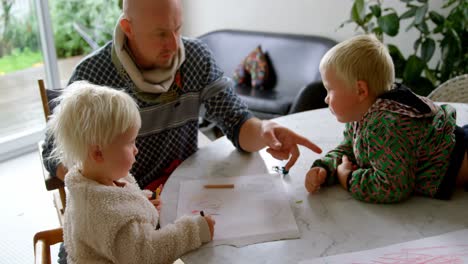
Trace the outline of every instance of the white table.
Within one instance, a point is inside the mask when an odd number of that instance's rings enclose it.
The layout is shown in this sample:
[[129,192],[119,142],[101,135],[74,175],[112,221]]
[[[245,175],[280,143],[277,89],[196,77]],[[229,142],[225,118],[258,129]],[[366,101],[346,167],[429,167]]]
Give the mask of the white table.
[[[414,197],[402,203],[393,205],[378,205],[361,202],[354,199],[339,185],[321,190],[319,194],[313,195],[308,194],[304,187],[304,177],[313,161],[321,156],[301,147],[301,156],[288,175],[284,177],[284,184],[301,235],[300,239],[278,241],[256,244],[239,248],[228,246],[220,246],[199,249],[183,256],[182,260],[187,264],[194,263],[295,263],[306,259],[374,248],[440,234],[461,229],[468,228],[468,193],[457,191],[451,201],[444,201],[421,197]],[[161,222],[163,226],[175,220],[176,216],[180,181],[210,177],[238,176],[269,172],[274,165],[282,166],[286,162],[276,161],[263,150],[259,153],[247,154],[238,153],[225,136],[200,149],[177,168],[167,182],[161,196],[163,203],[161,215]],[[320,146],[326,152],[336,146],[342,137],[343,124],[337,122],[328,109],[320,109],[277,118],[275,121],[305,136]],[[459,125],[468,124],[468,104],[453,104],[457,109],[457,121]]]

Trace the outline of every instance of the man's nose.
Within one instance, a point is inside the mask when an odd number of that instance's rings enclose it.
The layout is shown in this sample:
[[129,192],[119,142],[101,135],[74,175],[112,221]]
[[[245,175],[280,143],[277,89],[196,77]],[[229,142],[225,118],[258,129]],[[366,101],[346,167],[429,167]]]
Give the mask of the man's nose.
[[166,43],[166,48],[172,51],[173,51],[177,50],[178,46],[179,36],[176,32],[172,32],[168,38],[167,42]]

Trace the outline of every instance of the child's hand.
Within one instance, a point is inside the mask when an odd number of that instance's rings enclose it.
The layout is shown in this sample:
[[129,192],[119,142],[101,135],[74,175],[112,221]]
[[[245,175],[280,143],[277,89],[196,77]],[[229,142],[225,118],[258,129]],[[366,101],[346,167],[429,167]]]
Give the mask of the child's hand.
[[150,199],[149,197],[149,200],[154,206],[158,211],[159,214],[161,209],[162,204],[160,199],[159,197],[155,199]]
[[337,174],[341,185],[346,189],[348,188],[347,185],[348,175],[357,169],[357,165],[353,164],[348,158],[346,155],[343,155],[342,158],[342,162],[337,168]]
[[158,211],[159,214],[160,212],[162,203],[161,202],[160,198],[160,194],[162,190],[162,184],[153,192],[149,191],[148,198],[149,200],[154,206]]
[[312,193],[316,193],[320,188],[321,184],[323,184],[325,181],[327,174],[326,170],[324,168],[318,167],[312,167],[308,172],[305,179],[305,186],[308,192]]
[[215,221],[211,216],[204,216],[205,219],[208,224],[211,236],[211,240],[213,239],[214,233],[214,226],[216,222]]

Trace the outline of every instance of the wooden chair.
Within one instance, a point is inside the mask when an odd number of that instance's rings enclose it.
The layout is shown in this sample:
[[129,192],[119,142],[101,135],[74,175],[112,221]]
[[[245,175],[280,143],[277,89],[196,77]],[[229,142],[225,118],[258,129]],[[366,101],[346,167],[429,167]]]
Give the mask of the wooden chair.
[[434,101],[445,102],[449,102],[468,103],[468,74],[464,74],[453,78],[447,81],[440,85],[429,94],[428,98]]
[[57,228],[53,229],[39,232],[34,235],[33,242],[34,248],[35,264],[51,264],[51,256],[50,247],[58,243],[63,242],[63,228]]
[[[57,210],[58,215],[61,226],[63,223],[63,219],[65,208],[66,195],[64,183],[63,181],[56,177],[52,177],[43,165],[43,171],[45,186],[48,191],[53,191],[57,190],[54,194],[54,204]],[[51,102],[55,98],[60,94],[60,91],[54,90],[46,89],[43,80],[38,80],[38,84],[40,92],[43,108],[45,118],[47,122],[54,106]],[[39,153],[41,164],[43,161],[42,156],[43,148],[42,150],[43,141],[38,143]]]

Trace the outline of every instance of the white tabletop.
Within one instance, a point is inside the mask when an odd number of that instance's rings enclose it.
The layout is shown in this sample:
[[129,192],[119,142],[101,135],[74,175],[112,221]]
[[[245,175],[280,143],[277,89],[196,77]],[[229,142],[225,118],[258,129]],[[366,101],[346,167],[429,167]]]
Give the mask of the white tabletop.
[[[321,156],[301,147],[301,156],[288,175],[283,178],[285,188],[301,235],[301,239],[285,240],[256,244],[238,248],[231,246],[219,246],[198,249],[183,256],[182,260],[187,264],[194,263],[295,263],[306,259],[374,248],[440,234],[461,229],[468,228],[468,194],[458,190],[450,201],[444,201],[422,197],[414,197],[400,204],[386,205],[369,204],[355,200],[339,185],[322,189],[319,194],[309,195],[304,187],[304,177],[313,161]],[[180,181],[208,177],[220,177],[248,175],[269,172],[274,165],[282,166],[286,162],[276,161],[263,150],[259,153],[247,154],[238,153],[225,136],[198,150],[195,154],[182,163],[173,173],[167,182],[161,195],[163,203],[161,218],[162,226],[174,221],[176,217]],[[342,137],[343,124],[337,122],[328,109],[321,109],[286,116],[275,119],[275,121],[305,136],[320,146],[325,153],[337,145]],[[468,104],[459,104],[451,103],[457,110],[457,123],[461,125],[468,124]]]

